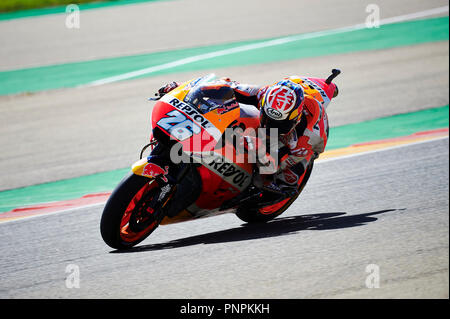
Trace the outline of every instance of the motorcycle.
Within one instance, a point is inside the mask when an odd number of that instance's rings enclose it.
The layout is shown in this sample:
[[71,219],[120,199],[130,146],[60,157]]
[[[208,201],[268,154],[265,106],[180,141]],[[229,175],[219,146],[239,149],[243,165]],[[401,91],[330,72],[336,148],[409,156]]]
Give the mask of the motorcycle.
[[[156,102],[151,114],[152,131],[149,143],[142,149],[139,160],[133,164],[131,170],[116,187],[105,204],[100,223],[100,232],[105,243],[115,249],[125,249],[133,247],[145,239],[160,225],[166,225],[228,213],[233,213],[244,222],[250,223],[267,222],[282,214],[299,196],[306,184],[312,172],[314,161],[312,160],[299,180],[294,192],[278,192],[260,185],[257,181],[259,174],[256,169],[271,162],[255,159],[251,151],[256,149],[255,145],[261,142],[259,136],[252,139],[245,133],[249,130],[258,131],[260,122],[260,112],[256,107],[237,102],[230,84],[216,79],[214,73],[185,82],[167,94],[156,93],[157,97],[149,99]],[[313,95],[321,104],[328,103],[337,94],[337,87],[332,81],[341,71],[334,69],[327,79],[302,78],[302,85],[306,94]],[[149,156],[143,157],[144,152],[150,148]],[[231,129],[233,133],[231,137],[225,133]]]

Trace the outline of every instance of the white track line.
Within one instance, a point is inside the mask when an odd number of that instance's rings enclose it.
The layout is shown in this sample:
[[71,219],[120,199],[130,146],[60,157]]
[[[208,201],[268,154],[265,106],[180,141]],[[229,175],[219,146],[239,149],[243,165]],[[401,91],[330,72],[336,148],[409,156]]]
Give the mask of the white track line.
[[[385,148],[363,152],[349,155],[342,156],[321,160],[317,160],[317,164],[333,161],[337,160],[346,159],[353,157],[371,154],[384,151],[387,151],[404,147],[436,141],[441,140],[448,139],[450,136],[445,136],[443,137],[437,137],[432,139],[404,144]],[[15,222],[31,219],[33,218],[44,217],[61,213],[66,212],[71,212],[87,208],[100,207],[105,205],[106,201],[99,203],[65,209],[40,215],[35,215],[24,217],[18,219],[3,221],[0,220],[0,225]]]
[[[359,30],[367,28],[366,24],[364,23],[335,29],[316,32],[285,37],[253,44],[245,45],[229,49],[221,50],[189,57],[181,59],[171,62],[134,71],[125,73],[115,76],[108,77],[94,81],[82,86],[97,86],[120,81],[130,79],[164,70],[196,62],[232,54],[284,44],[307,39],[317,38],[325,36]],[[397,16],[380,20],[380,25],[390,24],[424,17],[432,15],[444,13],[449,11],[449,6],[445,6],[404,15]]]

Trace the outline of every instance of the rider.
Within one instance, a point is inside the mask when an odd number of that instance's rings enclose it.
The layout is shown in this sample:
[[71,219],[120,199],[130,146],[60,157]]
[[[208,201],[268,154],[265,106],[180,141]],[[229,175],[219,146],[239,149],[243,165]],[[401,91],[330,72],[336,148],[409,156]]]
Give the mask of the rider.
[[[326,105],[322,104],[313,96],[306,94],[302,84],[304,79],[297,76],[291,76],[273,84],[261,86],[241,84],[228,78],[221,78],[233,88],[238,103],[252,104],[260,110],[260,126],[267,129],[272,128],[278,128],[278,172],[264,178],[264,186],[280,192],[296,190],[299,180],[304,173],[309,163],[315,159],[324,151],[328,136],[328,119],[325,109]],[[172,82],[160,88],[159,93],[164,94],[179,86],[178,82]],[[337,95],[337,87],[333,84],[333,98]]]

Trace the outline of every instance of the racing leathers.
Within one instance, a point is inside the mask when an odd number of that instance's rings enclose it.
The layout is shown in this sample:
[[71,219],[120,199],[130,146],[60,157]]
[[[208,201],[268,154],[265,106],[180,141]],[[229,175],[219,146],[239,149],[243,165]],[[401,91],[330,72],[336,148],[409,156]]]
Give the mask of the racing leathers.
[[[329,98],[325,97],[322,89],[320,97],[317,93],[317,89],[320,89],[320,85],[314,81],[320,81],[320,79],[313,79],[302,77],[293,76],[288,79],[300,85],[304,88],[304,101],[301,118],[297,125],[287,134],[278,136],[278,169],[276,173],[270,176],[265,176],[264,180],[264,184],[276,190],[292,189],[296,189],[304,174],[308,165],[318,157],[320,153],[324,152],[326,145],[329,131],[328,124],[328,118],[325,110],[329,102]],[[226,78],[225,81],[229,82],[235,93],[237,102],[254,105],[259,109],[261,99],[270,85],[260,86],[241,84]],[[315,94],[313,95],[307,94],[310,92]]]
[[[326,112],[326,108],[334,94],[337,94],[337,87],[332,84],[331,91],[325,92],[320,83],[322,79],[293,76],[287,78],[297,84],[301,85],[304,91],[304,102],[302,108],[302,115],[299,122],[296,125],[289,133],[278,136],[278,144],[277,161],[278,165],[274,173],[267,175],[262,175],[263,179],[262,181],[263,185],[277,191],[296,190],[308,167],[325,149],[329,132],[328,119]],[[259,86],[239,83],[228,78],[222,78],[221,80],[226,82],[233,88],[237,102],[255,106],[259,110],[261,100],[264,95],[271,85]],[[159,93],[164,94],[178,86],[178,82],[172,82],[160,88]]]

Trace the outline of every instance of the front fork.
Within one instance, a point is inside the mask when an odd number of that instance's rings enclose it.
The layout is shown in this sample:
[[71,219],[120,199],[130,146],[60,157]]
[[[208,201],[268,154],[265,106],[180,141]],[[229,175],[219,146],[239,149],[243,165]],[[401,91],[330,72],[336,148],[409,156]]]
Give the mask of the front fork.
[[[177,191],[178,185],[185,176],[189,169],[189,165],[174,165],[166,155],[165,148],[161,144],[152,141],[151,143],[145,146],[141,152],[140,159],[132,165],[132,172],[137,175],[146,177],[155,180],[162,191],[159,200],[162,202],[160,212],[157,217],[159,223],[167,214],[168,205],[176,193]],[[142,158],[143,153],[149,146],[153,147],[149,156]]]

